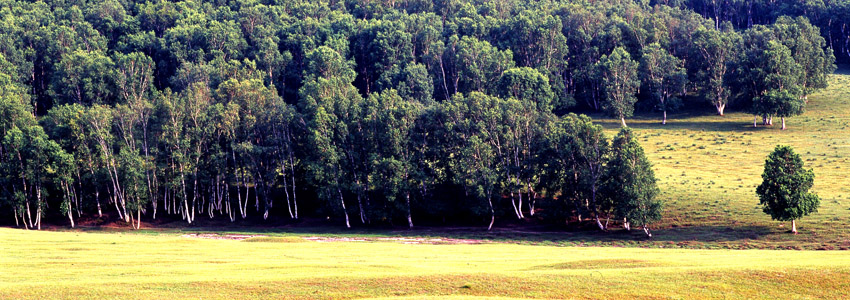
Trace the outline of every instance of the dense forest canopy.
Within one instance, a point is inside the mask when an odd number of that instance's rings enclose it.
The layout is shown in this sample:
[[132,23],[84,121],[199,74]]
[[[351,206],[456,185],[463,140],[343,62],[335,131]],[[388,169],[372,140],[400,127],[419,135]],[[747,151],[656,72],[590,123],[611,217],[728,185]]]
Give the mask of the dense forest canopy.
[[0,186],[0,205],[6,223],[39,228],[42,216],[61,215],[68,219],[112,213],[139,228],[141,219],[178,216],[191,224],[198,216],[236,220],[255,216],[298,219],[299,215],[334,216],[350,224],[414,223],[414,218],[463,220],[471,217],[493,225],[497,216],[521,219],[534,216],[553,222],[592,220],[603,230],[610,219],[644,228],[661,217],[654,174],[632,132],[626,128],[611,140],[588,118],[571,113],[576,110],[602,110],[625,122],[636,109],[657,110],[665,123],[668,111],[686,106],[724,113],[726,105],[750,112],[766,123],[803,113],[809,94],[826,86],[826,74],[835,70],[833,48],[847,61],[850,30],[845,31],[849,3],[830,1],[516,1],[512,0],[282,1],[0,1]]

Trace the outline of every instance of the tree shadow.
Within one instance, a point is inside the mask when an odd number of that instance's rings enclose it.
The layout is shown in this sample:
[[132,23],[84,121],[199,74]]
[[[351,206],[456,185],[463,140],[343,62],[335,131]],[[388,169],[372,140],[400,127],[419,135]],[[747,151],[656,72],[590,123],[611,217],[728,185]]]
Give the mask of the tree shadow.
[[[716,132],[754,132],[766,130],[778,130],[780,126],[775,123],[779,120],[774,120],[774,125],[770,126],[762,125],[762,119],[757,119],[757,127],[753,127],[753,116],[743,113],[735,112],[720,116],[710,112],[690,110],[673,113],[668,113],[668,119],[666,124],[662,124],[660,114],[643,112],[626,119],[627,126],[634,129],[671,130],[709,131]],[[588,113],[595,123],[600,125],[609,130],[616,130],[622,127],[620,120],[611,118],[604,114],[600,113]]]
[[779,233],[770,228],[759,226],[734,226],[708,225],[673,227],[651,230],[652,238],[648,238],[642,229],[634,228],[630,231],[620,228],[614,228],[602,232],[592,224],[582,224],[580,228],[569,228],[545,225],[496,227],[489,231],[484,227],[468,227],[420,226],[413,229],[401,228],[389,228],[357,227],[349,229],[332,226],[302,227],[298,226],[272,227],[258,228],[254,227],[236,228],[230,227],[226,228],[212,227],[187,228],[182,231],[199,232],[262,234],[291,234],[303,236],[396,237],[453,240],[464,240],[476,242],[502,242],[526,244],[593,245],[617,245],[625,242],[630,243],[658,242],[667,243],[688,243],[738,243],[761,240],[766,236]]

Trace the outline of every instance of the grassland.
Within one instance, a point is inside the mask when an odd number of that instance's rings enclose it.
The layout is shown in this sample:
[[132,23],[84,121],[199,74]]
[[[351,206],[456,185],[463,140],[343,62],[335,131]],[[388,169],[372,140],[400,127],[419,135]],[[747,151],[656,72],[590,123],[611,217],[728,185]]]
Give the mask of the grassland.
[[342,299],[365,298],[426,299],[457,299],[566,298],[671,299],[734,298],[742,299],[813,298],[850,298],[850,252],[837,251],[719,250],[618,248],[614,247],[562,247],[507,244],[407,244],[396,241],[372,242],[316,242],[291,236],[276,238],[255,238],[242,241],[186,237],[176,233],[143,234],[133,233],[35,232],[0,228],[0,299]]
[[[698,113],[688,112],[671,115],[667,125],[660,125],[660,114],[643,114],[626,122],[640,134],[640,140],[654,166],[663,198],[667,204],[657,237],[678,242],[689,241],[707,242],[730,247],[750,247],[826,249],[850,249],[850,155],[850,75],[831,75],[829,88],[811,96],[805,114],[787,119],[789,129],[782,131],[779,125],[753,127],[753,116],[745,113],[734,112],[721,117],[711,114],[710,107]],[[791,145],[816,175],[814,190],[821,198],[821,206],[818,212],[797,222],[802,235],[790,235],[790,222],[786,224],[773,221],[761,211],[755,191],[756,186],[760,183],[765,158],[778,144]],[[611,135],[616,134],[620,121],[597,117]]]

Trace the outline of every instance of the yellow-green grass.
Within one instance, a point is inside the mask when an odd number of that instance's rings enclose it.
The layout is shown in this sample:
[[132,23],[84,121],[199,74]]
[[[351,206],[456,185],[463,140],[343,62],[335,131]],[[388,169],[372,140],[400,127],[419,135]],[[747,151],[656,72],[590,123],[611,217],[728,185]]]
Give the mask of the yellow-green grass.
[[[657,237],[678,242],[693,240],[735,247],[754,244],[760,247],[850,249],[850,149],[850,75],[831,75],[829,88],[810,96],[805,114],[787,119],[788,130],[780,130],[779,119],[774,119],[774,126],[760,126],[753,129],[753,116],[743,112],[733,112],[723,116],[712,115],[710,106],[706,105],[705,113],[688,112],[670,115],[667,125],[660,125],[660,113],[642,114],[626,121],[636,131],[648,157],[652,161],[666,207]],[[799,221],[798,228],[802,234],[797,236],[787,234],[792,224],[773,221],[759,208],[755,188],[761,181],[765,158],[778,144],[791,145],[816,175],[813,191],[821,196],[821,204],[818,212]],[[619,121],[596,116],[609,134],[615,135],[619,127]]]
[[836,251],[648,249],[608,247],[563,247],[508,244],[406,244],[398,242],[248,242],[236,240],[192,238],[175,233],[148,235],[121,233],[42,232],[0,228],[0,299],[342,299],[365,298],[390,299],[563,299],[568,298],[591,299],[605,298],[694,299],[719,298],[745,299],[808,298],[845,299],[850,297],[850,252]]

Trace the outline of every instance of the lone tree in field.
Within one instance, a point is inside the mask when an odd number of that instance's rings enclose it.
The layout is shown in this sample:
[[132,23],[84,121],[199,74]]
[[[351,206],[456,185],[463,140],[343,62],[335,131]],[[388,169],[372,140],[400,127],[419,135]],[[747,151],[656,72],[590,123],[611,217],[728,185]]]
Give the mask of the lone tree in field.
[[780,145],[769,155],[766,161],[763,176],[763,183],[755,190],[760,199],[760,204],[764,205],[763,211],[768,214],[776,221],[792,221],[792,232],[797,235],[796,220],[816,211],[819,204],[819,196],[808,191],[813,186],[814,174],[811,169],[805,170],[800,156],[789,146]]

